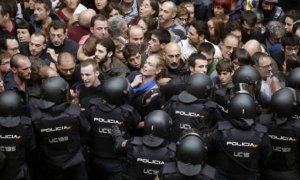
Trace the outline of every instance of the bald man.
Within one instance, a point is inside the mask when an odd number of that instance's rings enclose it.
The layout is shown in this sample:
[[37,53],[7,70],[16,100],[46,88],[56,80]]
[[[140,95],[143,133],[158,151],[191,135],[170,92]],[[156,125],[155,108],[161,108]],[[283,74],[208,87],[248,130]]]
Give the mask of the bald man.
[[134,25],[132,26],[128,29],[129,43],[133,43],[137,45],[140,51],[141,54],[145,49],[144,44],[144,34],[142,28],[138,26]]
[[59,75],[63,78],[69,83],[69,87],[71,87],[71,88],[80,82],[81,78],[80,77],[80,67],[77,65],[76,67],[76,62],[75,57],[71,54],[67,52],[63,52],[58,55],[58,58],[56,66],[58,71]]
[[73,24],[68,26],[68,37],[73,40],[77,42],[78,43],[82,36],[86,35],[90,33],[90,26],[91,18],[96,14],[95,10],[91,9],[87,9],[83,11],[79,14],[79,17],[77,22]]
[[188,69],[186,63],[180,58],[181,56],[181,50],[180,46],[176,43],[174,42],[170,42],[165,46],[164,53],[164,59],[168,67],[169,73],[172,75],[176,75],[179,73],[188,73],[187,71]]
[[163,3],[162,4],[160,8],[159,15],[158,21],[159,19],[159,24],[160,28],[165,29],[171,32],[173,39],[177,42],[178,42],[183,39],[186,39],[186,34],[184,29],[181,25],[180,26],[176,20],[175,22],[174,18],[176,17],[176,14],[177,8],[175,3],[171,1],[167,1]]
[[181,50],[179,45],[175,42],[170,42],[165,46],[163,55],[164,57],[165,62],[166,62],[170,77],[169,79],[163,79],[165,82],[162,83],[162,80],[159,81],[160,85],[160,89],[162,94],[165,99],[165,100],[169,100],[173,95],[176,95],[180,93],[184,88],[185,83],[189,76],[188,68],[188,64],[181,59],[181,53],[180,55]]
[[258,52],[262,52],[262,48],[263,49],[260,44],[257,40],[252,39],[252,40],[247,41],[243,46],[243,47],[249,54],[251,57],[254,53]]

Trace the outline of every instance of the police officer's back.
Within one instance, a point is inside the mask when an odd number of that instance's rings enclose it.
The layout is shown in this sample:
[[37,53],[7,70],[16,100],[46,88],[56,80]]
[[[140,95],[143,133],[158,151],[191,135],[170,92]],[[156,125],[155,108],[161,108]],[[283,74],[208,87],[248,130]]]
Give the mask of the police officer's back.
[[219,114],[216,107],[216,103],[208,100],[212,90],[212,81],[207,75],[203,74],[193,74],[189,79],[185,90],[178,95],[173,96],[166,104],[163,109],[168,113],[169,113],[173,121],[171,136],[172,141],[176,142],[179,138],[182,131],[186,129],[193,128],[200,130],[201,133],[205,133],[214,126],[219,118],[218,116]]
[[300,179],[299,170],[299,154],[300,124],[300,119],[295,119],[291,117],[294,113],[294,107],[298,105],[295,90],[291,88],[282,88],[273,94],[271,101],[271,106],[272,114],[268,114],[260,116],[260,122],[268,127],[268,131],[269,137],[271,141],[272,147],[272,154],[268,160],[267,167],[263,174],[263,179],[281,180],[296,179]]
[[113,77],[104,82],[102,89],[102,98],[91,99],[89,108],[86,112],[86,116],[92,127],[89,136],[88,145],[90,149],[90,163],[93,177],[96,179],[100,177],[103,179],[111,179],[123,176],[124,170],[123,164],[119,157],[114,150],[114,141],[111,135],[112,126],[117,125],[120,130],[124,132],[124,136],[129,137],[129,131],[137,127],[140,121],[140,116],[133,107],[125,103],[130,95],[130,86],[126,79],[122,77]]
[[35,147],[35,141],[33,133],[33,129],[31,123],[31,119],[27,117],[21,116],[20,110],[22,105],[21,98],[15,92],[11,91],[7,91],[0,94],[0,166],[0,179],[6,180],[25,179],[29,179],[29,174],[28,167],[26,163],[26,158],[28,161],[29,154]]
[[126,154],[130,161],[129,174],[130,179],[135,180],[143,179],[148,180],[153,180],[156,175],[158,175],[159,171],[165,163],[174,161],[175,153],[175,143],[172,143],[169,141],[170,127],[172,123],[172,120],[169,115],[165,112],[161,110],[156,110],[149,113],[146,117],[144,121],[145,124],[144,129],[144,137],[138,137],[136,136],[126,141],[121,135],[120,130],[117,134],[115,129],[113,135],[115,138],[115,143],[117,152]]
[[159,176],[156,180],[160,179],[165,180],[183,180],[187,179],[192,180],[205,180],[214,179],[215,173],[215,169],[208,165],[204,163],[207,158],[207,148],[202,138],[198,133],[191,131],[181,136],[176,146],[176,162],[165,163],[163,167]]
[[37,140],[38,147],[40,155],[40,178],[43,179],[87,179],[87,175],[84,162],[84,157],[82,151],[82,141],[85,139],[90,128],[89,124],[81,112],[79,106],[68,103],[67,101],[69,90],[68,84],[62,77],[51,77],[44,80],[41,87],[41,99],[30,104],[30,109]]
[[271,150],[271,146],[267,134],[267,130],[265,126],[255,123],[256,109],[254,99],[249,94],[243,93],[236,94],[232,97],[228,106],[229,108],[229,121],[219,122],[218,125],[218,129],[213,133],[212,140],[210,147],[211,156],[215,157],[216,161],[216,179],[220,179],[224,180],[229,179],[255,179],[265,162]]

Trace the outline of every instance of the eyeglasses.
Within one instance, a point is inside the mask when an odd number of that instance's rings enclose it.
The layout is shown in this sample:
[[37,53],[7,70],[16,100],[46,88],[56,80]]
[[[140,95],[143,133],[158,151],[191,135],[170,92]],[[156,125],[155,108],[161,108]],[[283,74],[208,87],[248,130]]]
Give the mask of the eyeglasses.
[[181,21],[188,21],[188,18],[182,17],[177,18]]
[[15,51],[13,52],[19,51],[19,47],[14,47],[16,48],[8,48],[8,50]]

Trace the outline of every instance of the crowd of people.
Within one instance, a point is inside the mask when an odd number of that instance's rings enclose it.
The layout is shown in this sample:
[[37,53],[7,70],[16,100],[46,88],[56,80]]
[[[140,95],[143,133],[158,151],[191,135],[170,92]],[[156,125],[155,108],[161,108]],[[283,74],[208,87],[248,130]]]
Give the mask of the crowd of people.
[[299,155],[300,121],[300,7],[299,0],[115,0],[0,0],[0,179],[7,180],[69,180],[174,179],[261,180],[281,180],[300,179]]

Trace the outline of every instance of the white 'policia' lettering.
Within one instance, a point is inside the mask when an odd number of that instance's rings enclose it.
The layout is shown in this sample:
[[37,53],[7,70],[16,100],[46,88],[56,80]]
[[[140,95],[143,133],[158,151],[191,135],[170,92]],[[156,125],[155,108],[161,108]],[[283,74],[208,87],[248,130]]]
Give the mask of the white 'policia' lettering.
[[60,131],[66,130],[70,130],[72,126],[60,126],[62,127],[49,128],[41,129],[41,133],[47,132],[45,133]]
[[142,158],[137,158],[137,162],[140,162],[148,164],[149,164],[164,165],[164,161],[155,160],[151,160]]
[[240,142],[242,143],[238,142],[234,142],[228,141],[227,140],[226,145],[236,146],[245,147],[254,147],[254,148],[258,147],[258,145],[253,143],[245,142]]
[[294,142],[297,141],[297,138],[290,137],[284,136],[269,135],[270,138],[276,140],[286,141],[290,141]]
[[175,114],[178,114],[182,116],[195,117],[200,117],[200,114],[198,114],[194,112],[189,112],[179,111],[175,111]]
[[94,117],[94,121],[96,122],[110,124],[122,124],[122,121],[111,119],[106,119]]

